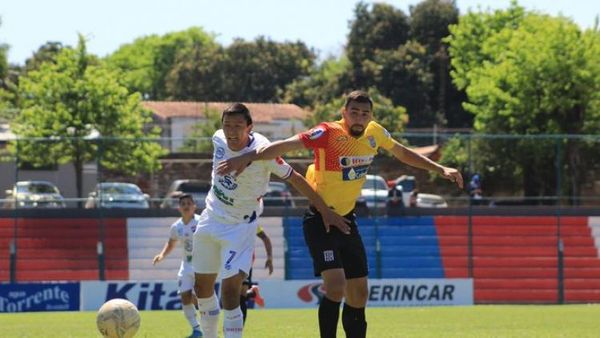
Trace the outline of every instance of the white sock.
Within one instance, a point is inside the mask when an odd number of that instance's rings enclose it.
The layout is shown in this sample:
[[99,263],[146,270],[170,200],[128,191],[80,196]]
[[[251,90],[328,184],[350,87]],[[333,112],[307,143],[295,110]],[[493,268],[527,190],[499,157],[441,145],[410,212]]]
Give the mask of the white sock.
[[242,338],[243,324],[243,315],[241,310],[239,306],[232,310],[223,310],[224,314],[223,330],[224,334],[224,338]]
[[218,324],[220,311],[218,299],[214,293],[211,297],[207,298],[198,298],[198,306],[200,314],[200,321],[203,333],[205,338],[217,338],[218,334]]
[[182,309],[187,320],[193,329],[199,329],[199,324],[196,315],[196,310],[194,305],[192,304],[188,304],[186,305],[182,305]]

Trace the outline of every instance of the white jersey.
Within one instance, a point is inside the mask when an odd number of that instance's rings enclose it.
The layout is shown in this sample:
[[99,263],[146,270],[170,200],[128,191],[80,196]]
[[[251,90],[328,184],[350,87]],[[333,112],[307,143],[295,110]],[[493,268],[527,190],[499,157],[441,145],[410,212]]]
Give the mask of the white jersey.
[[212,138],[214,149],[213,157],[212,186],[206,200],[206,209],[211,217],[215,217],[224,224],[236,224],[253,222],[262,212],[262,198],[267,190],[271,172],[282,179],[288,179],[294,170],[281,157],[274,160],[255,161],[248,166],[243,173],[236,178],[230,174],[221,176],[216,173],[216,168],[221,161],[234,157],[267,145],[271,142],[265,137],[257,132],[251,133],[248,145],[240,151],[233,151],[228,148],[223,130],[217,130]]
[[193,235],[197,227],[200,216],[195,214],[188,224],[184,224],[182,217],[170,226],[170,239],[180,241],[178,242],[182,243],[183,253],[182,261],[187,262],[187,263],[191,262],[193,246]]

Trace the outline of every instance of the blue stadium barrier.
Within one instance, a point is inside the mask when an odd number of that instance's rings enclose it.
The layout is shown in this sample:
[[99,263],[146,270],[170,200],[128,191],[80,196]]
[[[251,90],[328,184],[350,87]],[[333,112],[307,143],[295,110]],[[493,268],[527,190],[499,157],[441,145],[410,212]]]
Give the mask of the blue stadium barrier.
[[[444,273],[436,230],[433,217],[388,217],[379,219],[367,218],[361,218],[357,220],[367,255],[370,278],[444,278]],[[288,249],[286,270],[288,279],[312,278],[312,261],[303,237],[302,217],[289,217],[284,219],[285,233]]]

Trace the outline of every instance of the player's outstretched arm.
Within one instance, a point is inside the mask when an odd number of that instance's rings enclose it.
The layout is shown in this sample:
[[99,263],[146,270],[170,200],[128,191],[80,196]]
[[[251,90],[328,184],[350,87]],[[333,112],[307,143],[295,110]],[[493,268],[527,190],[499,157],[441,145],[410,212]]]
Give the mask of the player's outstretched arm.
[[322,198],[317,194],[304,177],[295,171],[294,171],[288,180],[295,188],[308,198],[310,202],[319,212],[321,214],[326,231],[330,232],[330,226],[336,226],[343,234],[349,234],[350,230],[349,221],[336,213],[326,205]]
[[161,261],[172,251],[176,244],[177,240],[173,239],[169,239],[165,244],[163,248],[160,253],[156,255],[153,259],[153,265],[155,265]]
[[463,179],[461,173],[456,169],[443,166],[433,161],[426,157],[421,155],[397,142],[394,140],[394,145],[391,151],[394,156],[401,161],[411,166],[427,170],[434,171],[451,181],[456,183],[462,190],[463,187]]
[[274,142],[265,147],[263,147],[236,157],[233,157],[224,161],[221,161],[217,167],[217,175],[224,175],[235,172],[235,176],[239,176],[251,162],[258,160],[269,160],[274,159],[288,152],[301,149],[304,149],[304,145],[297,135],[287,139]]

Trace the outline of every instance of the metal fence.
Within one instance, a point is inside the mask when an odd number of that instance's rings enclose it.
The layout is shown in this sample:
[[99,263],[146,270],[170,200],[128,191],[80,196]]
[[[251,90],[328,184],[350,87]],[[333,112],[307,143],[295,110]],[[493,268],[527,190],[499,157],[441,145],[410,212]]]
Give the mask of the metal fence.
[[[438,176],[404,165],[383,151],[371,165],[370,174],[378,177],[367,182],[363,191],[366,198],[382,198],[377,184],[380,176],[388,185],[387,189],[403,189],[405,208],[410,206],[409,194],[416,188],[422,197],[419,205],[462,207],[472,205],[494,207],[504,205],[551,205],[596,207],[600,205],[600,136],[586,135],[491,135],[469,134],[423,134],[413,133],[394,135],[398,140],[432,159],[457,168],[462,172],[465,180],[465,189],[461,191]],[[209,183],[212,160],[210,139],[128,139],[106,138],[83,139],[69,138],[39,138],[5,141],[0,151],[0,186],[2,193],[0,204],[5,208],[71,207],[76,208],[93,207],[101,204],[107,207],[145,207],[146,203],[95,203],[99,198],[110,197],[110,186],[97,186],[101,183],[114,182],[130,183],[139,187],[150,208],[169,207],[169,203],[165,201],[176,187],[176,180],[196,180]],[[288,155],[287,159],[301,174],[312,160],[310,151]],[[31,186],[48,192],[28,195],[26,182],[43,181],[37,186]],[[304,205],[303,198],[291,190],[291,198]],[[169,152],[173,144],[181,145],[176,152]],[[54,197],[47,195],[54,187],[58,190]],[[385,200],[396,197],[396,192],[391,191]],[[161,154],[153,159],[152,154]],[[103,194],[98,188],[107,190]],[[112,186],[114,192],[118,187]]]

